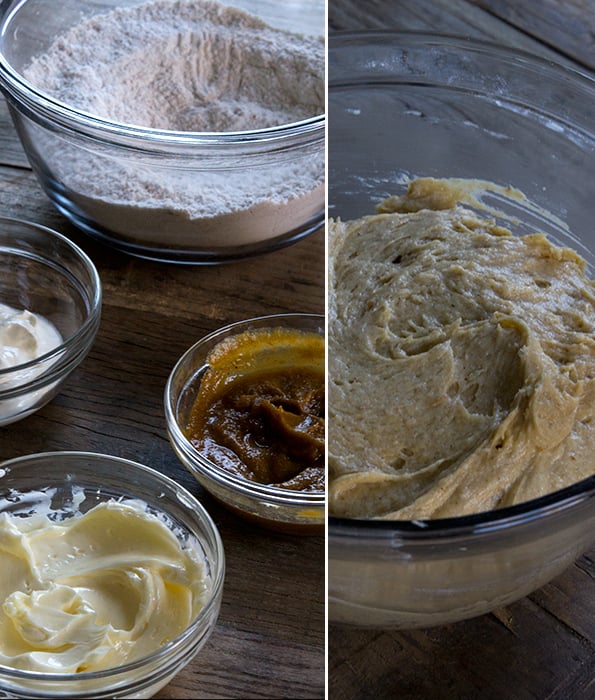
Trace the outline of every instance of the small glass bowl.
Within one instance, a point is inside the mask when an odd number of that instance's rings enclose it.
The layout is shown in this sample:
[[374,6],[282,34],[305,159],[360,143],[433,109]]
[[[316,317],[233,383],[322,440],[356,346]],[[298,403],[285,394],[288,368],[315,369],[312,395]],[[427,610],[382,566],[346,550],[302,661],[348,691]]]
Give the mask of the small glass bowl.
[[30,516],[40,513],[54,513],[62,518],[84,513],[100,503],[113,499],[120,501],[132,500],[146,504],[147,511],[163,519],[184,546],[195,548],[199,556],[205,560],[210,581],[210,595],[201,611],[184,632],[161,648],[148,656],[112,669],[74,674],[58,674],[31,672],[0,666],[0,696],[5,697],[34,698],[149,698],[169,682],[202,648],[215,626],[219,611],[225,571],[224,551],[218,530],[201,504],[185,489],[169,478],[148,467],[128,460],[106,455],[81,452],[48,452],[20,457],[0,463],[0,512]]
[[[147,128],[103,119],[57,101],[26,80],[23,74],[33,57],[47,50],[53,40],[86,18],[121,7],[139,5],[139,0],[97,1],[65,0],[55,4],[42,0],[9,0],[0,7],[0,84],[25,151],[41,186],[59,211],[87,234],[124,252],[149,259],[179,263],[212,264],[237,260],[292,244],[317,230],[324,222],[325,114],[278,126],[250,131],[222,132],[186,132]],[[273,3],[256,0],[238,0],[233,3],[274,27],[319,37],[324,37],[324,2],[309,0]]]
[[[595,269],[595,236],[592,193],[580,183],[591,182],[595,149],[595,82],[589,77],[525,53],[469,39],[412,32],[371,31],[330,34],[328,54],[329,182],[329,213],[345,221],[375,212],[374,206],[389,195],[405,193],[408,181],[417,177],[474,178],[520,189],[535,208],[521,203],[507,211],[507,201],[498,198],[491,204],[516,220],[514,230],[523,234],[540,229],[558,243],[574,248],[586,259],[591,276]],[[331,623],[356,626],[400,629],[433,627],[480,615],[525,596],[557,576],[591,545],[595,530],[595,479],[595,475],[556,493],[509,508],[444,520],[398,521],[328,518],[328,616]],[[541,208],[556,217],[540,215]]]
[[179,459],[205,489],[219,501],[242,517],[270,529],[293,534],[323,534],[325,526],[325,492],[302,492],[254,482],[231,473],[206,458],[191,444],[184,432],[190,412],[200,388],[201,376],[207,368],[207,359],[212,349],[225,339],[246,331],[282,327],[324,335],[324,315],[294,313],[266,316],[233,323],[206,336],[186,351],[174,367],[168,379],[165,390],[165,412],[169,439]]
[[26,417],[39,409],[54,397],[67,377],[79,364],[91,348],[99,328],[101,309],[101,283],[95,266],[82,250],[62,235],[46,227],[10,218],[0,217],[0,303],[19,310],[26,310],[44,317],[57,329],[63,339],[60,345],[29,362],[0,370],[0,425],[5,425]]

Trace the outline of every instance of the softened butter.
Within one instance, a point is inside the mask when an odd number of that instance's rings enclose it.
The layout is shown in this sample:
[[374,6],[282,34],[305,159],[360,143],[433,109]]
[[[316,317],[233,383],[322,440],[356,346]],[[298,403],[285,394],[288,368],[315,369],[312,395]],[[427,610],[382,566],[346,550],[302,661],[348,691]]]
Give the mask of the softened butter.
[[55,522],[44,516],[28,517],[0,514],[0,629],[0,664],[19,669],[50,673],[74,673],[112,668],[145,656],[175,638],[188,626],[204,605],[211,584],[204,563],[194,548],[183,546],[172,530],[156,516],[145,511],[141,503],[108,501],[98,505],[83,515]]

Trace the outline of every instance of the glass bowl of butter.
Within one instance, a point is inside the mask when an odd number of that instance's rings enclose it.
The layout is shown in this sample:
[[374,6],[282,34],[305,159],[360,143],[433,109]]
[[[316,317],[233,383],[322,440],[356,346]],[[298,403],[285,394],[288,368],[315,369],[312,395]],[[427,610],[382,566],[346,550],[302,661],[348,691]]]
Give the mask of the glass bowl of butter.
[[60,389],[64,381],[89,352],[99,327],[101,310],[101,282],[94,264],[80,248],[58,232],[39,225],[0,216],[0,426],[20,420],[33,413],[53,398]]
[[[595,529],[595,308],[595,241],[592,194],[581,183],[593,182],[595,82],[582,73],[522,52],[464,38],[372,30],[329,36],[328,70],[329,284],[328,332],[329,436],[328,614],[331,624],[400,629],[433,627],[481,615],[528,595],[561,573],[591,546]],[[336,629],[329,644],[341,639]]]
[[176,455],[208,492],[242,518],[274,530],[296,534],[323,534],[325,525],[325,358],[324,316],[315,314],[289,313],[243,320],[221,328],[206,336],[186,351],[172,370],[165,389],[165,411],[169,438]]
[[79,452],[52,452],[24,456],[0,463],[0,561],[4,574],[0,583],[0,691],[3,697],[40,698],[151,697],[194,658],[210,636],[218,617],[224,577],[224,550],[216,526],[199,502],[176,482],[144,465],[108,455]]

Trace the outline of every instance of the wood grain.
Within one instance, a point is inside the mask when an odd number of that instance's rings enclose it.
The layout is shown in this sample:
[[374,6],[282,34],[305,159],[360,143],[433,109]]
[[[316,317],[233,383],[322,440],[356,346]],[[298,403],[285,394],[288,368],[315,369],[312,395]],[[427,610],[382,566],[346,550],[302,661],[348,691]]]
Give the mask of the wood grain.
[[476,4],[530,36],[583,64],[591,70],[595,70],[595,4],[590,0],[542,0],[538,2],[519,2],[515,0],[471,0]]
[[[329,633],[329,686],[332,700],[374,698],[429,698],[440,700],[479,698],[483,700],[554,698],[589,699],[595,671],[593,648],[588,640],[561,624],[559,620],[529,597],[493,614],[432,630],[395,633],[331,629]],[[340,649],[333,650],[333,639],[340,639]],[[573,694],[564,695],[571,687]]]
[[[471,37],[526,51],[561,64],[582,70],[592,68],[593,36],[595,29],[594,4],[587,0],[574,0],[564,22],[557,26],[559,35],[564,35],[567,44],[577,41],[580,51],[556,51],[556,40],[544,41],[547,30],[545,17],[541,16],[541,6],[565,7],[567,3],[550,0],[546,3],[524,0],[520,2],[492,0],[415,0],[369,0],[365,3],[355,0],[330,0],[328,9],[330,31],[377,29],[390,29],[396,31],[422,31]],[[591,8],[581,16],[583,23],[580,34],[575,34],[576,8],[581,3]],[[540,19],[541,32],[529,32],[523,31],[536,17]],[[497,5],[508,5],[507,16],[497,17]],[[513,8],[517,8],[519,16],[515,23],[510,18],[513,14]],[[585,46],[583,41],[590,37],[591,41]],[[559,9],[559,14],[564,15],[563,10]]]

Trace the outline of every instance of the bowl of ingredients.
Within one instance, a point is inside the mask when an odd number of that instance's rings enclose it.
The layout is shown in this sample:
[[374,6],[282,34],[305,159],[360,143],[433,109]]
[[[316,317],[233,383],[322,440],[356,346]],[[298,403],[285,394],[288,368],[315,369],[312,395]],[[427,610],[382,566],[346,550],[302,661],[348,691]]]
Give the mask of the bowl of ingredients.
[[64,381],[85,357],[93,343],[99,326],[101,309],[101,283],[93,263],[82,250],[60,234],[45,227],[15,219],[0,217],[0,426],[25,418],[50,401],[60,389]]
[[199,653],[217,622],[224,577],[224,554],[219,533],[206,511],[192,495],[168,477],[138,463],[106,455],[81,452],[52,452],[19,457],[0,464],[0,559],[5,573],[0,584],[0,690],[5,697],[38,698],[151,697]]
[[329,189],[328,436],[329,484],[328,573],[329,621],[339,624],[399,628],[429,627],[480,615],[529,594],[563,571],[592,544],[595,521],[595,312],[593,202],[579,183],[589,181],[595,152],[593,79],[524,53],[466,39],[414,33],[364,32],[329,36]]
[[162,261],[204,264],[232,261],[288,245],[317,230],[324,222],[325,87],[324,82],[324,2],[309,0],[274,3],[257,0],[218,2],[214,0],[123,0],[119,2],[67,0],[56,5],[41,0],[3,2],[0,11],[0,83],[24,149],[44,191],[63,214],[89,235],[130,254]]
[[178,457],[205,489],[226,506],[244,518],[275,530],[299,534],[322,534],[325,524],[325,350],[323,316],[294,313],[260,317],[228,325],[206,336],[186,351],[172,370],[165,389],[165,412],[170,441]]

